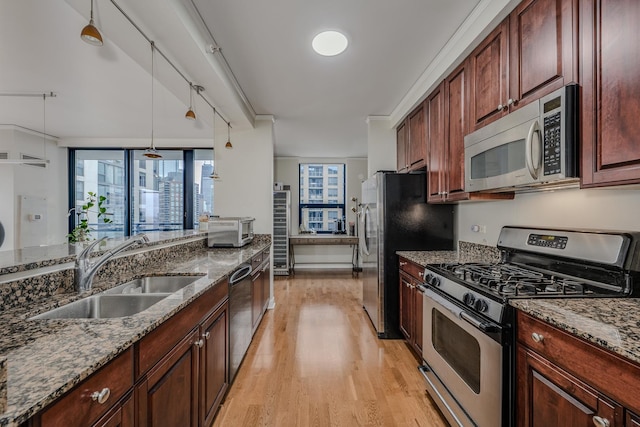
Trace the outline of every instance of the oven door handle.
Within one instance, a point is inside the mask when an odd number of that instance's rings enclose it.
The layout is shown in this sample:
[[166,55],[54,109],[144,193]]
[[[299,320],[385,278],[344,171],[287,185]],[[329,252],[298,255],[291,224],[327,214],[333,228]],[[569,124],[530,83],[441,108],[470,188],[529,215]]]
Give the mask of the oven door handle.
[[500,330],[499,326],[489,322],[479,319],[463,310],[463,309],[452,303],[432,290],[427,288],[424,293],[425,296],[430,298],[457,317],[465,321],[476,328],[486,333],[496,332]]

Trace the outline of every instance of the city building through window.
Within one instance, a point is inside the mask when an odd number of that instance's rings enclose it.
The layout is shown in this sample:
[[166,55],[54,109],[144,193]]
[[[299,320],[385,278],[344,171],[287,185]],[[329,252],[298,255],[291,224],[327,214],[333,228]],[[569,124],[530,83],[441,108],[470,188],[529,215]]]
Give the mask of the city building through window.
[[300,231],[314,231],[318,233],[331,233],[337,231],[340,222],[344,224],[345,208],[345,182],[346,172],[344,164],[300,164],[299,170],[300,180],[299,209]]

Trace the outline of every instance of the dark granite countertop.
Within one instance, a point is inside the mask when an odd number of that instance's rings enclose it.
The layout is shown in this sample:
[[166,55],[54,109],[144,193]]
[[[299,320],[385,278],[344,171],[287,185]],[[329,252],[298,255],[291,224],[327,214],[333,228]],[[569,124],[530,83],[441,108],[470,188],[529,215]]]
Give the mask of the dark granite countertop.
[[[76,293],[71,293],[53,296],[48,302],[0,312],[0,326],[3,332],[0,338],[0,360],[4,359],[6,367],[6,403],[0,406],[0,426],[14,426],[23,422],[79,383],[187,305],[207,290],[224,279],[240,264],[271,245],[270,235],[255,239],[253,243],[245,247],[236,249],[203,249],[190,255],[188,260],[163,261],[137,272],[137,277],[154,274],[190,274],[203,276],[191,284],[140,313],[130,317],[103,319],[28,320],[31,316],[79,298]],[[94,284],[96,293],[117,284],[107,280]]]
[[510,300],[511,305],[527,313],[556,327],[640,364],[640,299],[632,298],[583,298],[581,299],[526,299]]
[[495,247],[467,242],[461,241],[458,244],[458,250],[444,251],[397,251],[396,254],[425,268],[429,264],[454,263],[460,263],[481,262],[494,263],[500,261],[500,251]]

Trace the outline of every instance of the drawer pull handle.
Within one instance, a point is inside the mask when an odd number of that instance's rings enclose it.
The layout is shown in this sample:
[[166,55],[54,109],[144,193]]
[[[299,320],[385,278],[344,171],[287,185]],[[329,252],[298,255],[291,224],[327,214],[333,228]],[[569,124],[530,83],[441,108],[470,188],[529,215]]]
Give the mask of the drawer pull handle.
[[543,342],[544,338],[544,336],[540,334],[534,332],[531,336],[534,342],[539,343]]
[[91,394],[91,400],[96,401],[100,404],[104,404],[109,399],[110,395],[110,389],[105,387],[100,392],[96,391]]
[[204,338],[208,340],[210,337],[210,332],[206,332],[202,334],[203,338]]
[[200,339],[196,341],[195,340],[194,345],[200,348],[202,348],[204,345],[204,341],[201,339]]
[[400,263],[399,263],[401,267],[407,265],[407,262],[400,261]]
[[593,419],[593,424],[598,427],[609,427],[610,425],[610,423],[608,419],[597,416],[594,416]]

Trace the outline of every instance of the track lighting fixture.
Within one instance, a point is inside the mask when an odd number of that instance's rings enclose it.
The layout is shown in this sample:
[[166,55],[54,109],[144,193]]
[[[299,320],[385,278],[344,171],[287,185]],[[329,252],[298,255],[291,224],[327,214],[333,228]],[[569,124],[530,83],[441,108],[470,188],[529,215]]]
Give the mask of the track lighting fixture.
[[154,159],[158,159],[163,157],[156,149],[154,143],[154,61],[155,45],[153,41],[150,42],[151,46],[151,146],[144,151],[143,156],[147,158]]
[[227,122],[228,132],[228,139],[225,145],[225,148],[228,149],[232,149],[233,147],[233,146],[230,140],[230,124],[231,123]]
[[91,4],[90,19],[89,24],[84,27],[81,32],[81,39],[86,42],[92,45],[97,46],[103,46],[103,40],[100,32],[95,26],[93,16],[93,0],[91,0]]

